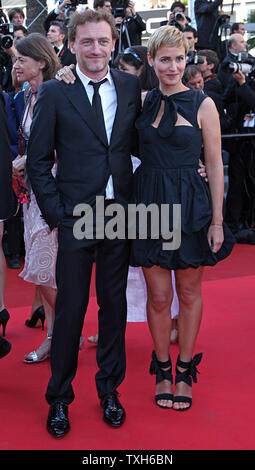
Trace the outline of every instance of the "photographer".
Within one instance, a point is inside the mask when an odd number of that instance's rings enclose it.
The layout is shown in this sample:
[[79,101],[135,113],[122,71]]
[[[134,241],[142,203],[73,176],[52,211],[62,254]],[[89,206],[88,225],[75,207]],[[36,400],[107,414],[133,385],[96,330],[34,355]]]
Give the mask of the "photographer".
[[[250,227],[254,220],[254,215],[253,200],[255,199],[254,190],[253,168],[254,138],[233,138],[228,139],[225,143],[225,147],[228,151],[230,156],[229,159],[228,176],[229,180],[226,202],[226,213],[225,218],[228,225],[236,237],[237,241],[241,240],[239,233],[241,229]],[[234,66],[237,70],[243,65],[240,61],[239,54],[244,52],[248,57],[247,50],[247,45],[242,34],[231,34],[228,44],[228,53],[225,59],[221,63],[219,67],[218,77],[222,82],[224,89],[223,99],[228,113],[232,116],[233,125],[229,133],[234,135],[255,132],[253,114],[255,111],[253,94],[255,89],[254,85],[254,81],[251,77],[247,78],[241,73],[235,74],[231,74]]]
[[216,93],[221,95],[223,92],[223,88],[221,83],[217,77],[217,71],[219,63],[219,59],[215,51],[208,49],[198,51],[200,56],[204,58],[204,63],[198,64],[203,76],[204,82],[204,90],[207,94],[207,92],[212,91]]
[[28,33],[27,29],[21,24],[16,24],[4,23],[0,25],[0,85],[5,92],[9,93],[14,94],[15,88],[13,82],[12,73],[12,69],[15,58],[16,51],[15,44],[18,40],[26,36]]
[[120,35],[119,39],[116,41],[115,52],[115,56],[120,52],[133,45],[141,45],[141,40],[142,32],[146,30],[146,23],[141,17],[135,10],[135,4],[132,0],[127,5],[123,4],[124,8],[119,10],[123,10],[123,16],[118,16],[118,9],[116,9],[116,14],[113,8],[113,12],[115,17],[115,23]]
[[201,70],[200,65],[191,64],[186,66],[184,74],[183,79],[184,84],[190,88],[194,88],[200,91],[202,91],[210,97],[214,102],[218,111],[220,120],[221,130],[224,134],[229,129],[230,123],[230,117],[225,114],[223,100],[222,102],[221,95],[213,90],[205,90],[205,84],[203,76]]
[[189,25],[186,25],[185,29],[184,29],[183,33],[187,40],[189,45],[189,51],[197,52],[196,51],[196,46],[198,39],[197,30]]
[[252,80],[249,85],[246,80],[246,76],[240,71],[233,73],[233,78],[235,79],[239,86],[237,89],[237,94],[240,99],[245,106],[251,108],[253,113],[255,113],[255,86],[253,80]]
[[159,26],[163,26],[167,24],[176,27],[182,31],[184,31],[185,28],[188,23],[188,21],[185,15],[185,6],[186,5],[181,2],[177,1],[171,5],[170,12],[169,20],[167,21],[162,21]]
[[24,25],[25,17],[23,10],[20,8],[14,8],[10,10],[9,9],[8,15],[10,23],[16,24],[19,25]]
[[50,27],[52,21],[58,20],[64,22],[67,20],[66,15],[65,9],[69,6],[69,8],[72,4],[71,0],[64,0],[61,2],[60,0],[59,2],[55,8],[47,15],[44,21],[44,28],[46,33],[47,33]]
[[236,33],[230,36],[228,43],[228,52],[224,60],[220,64],[218,70],[218,78],[221,82],[225,90],[229,87],[236,83],[235,82],[229,71],[229,63],[233,62],[236,63],[238,62],[239,53],[247,51],[247,44],[242,34]]
[[[253,228],[255,220],[255,162],[254,158],[255,146],[255,142],[254,138],[240,138],[233,141],[232,146],[233,150],[230,156],[229,167],[229,187],[226,202],[226,221],[236,237],[238,243],[242,243],[255,244],[255,233]],[[235,92],[237,108],[235,128],[239,134],[250,133],[255,133],[255,86],[254,77],[245,76],[240,70],[236,73],[233,73],[233,79],[236,84]]]
[[242,35],[244,36],[246,32],[245,26],[244,23],[233,23],[231,27],[231,34],[237,33]]
[[61,22],[57,20],[51,22],[51,24],[47,34],[47,39],[49,40],[61,62],[62,66],[73,64],[76,64],[76,56],[72,53],[67,44],[67,27]]
[[212,1],[202,0],[195,0],[194,9],[198,33],[198,49],[212,49],[216,51],[218,50],[219,44],[218,29],[221,22],[221,17],[225,13],[221,10],[218,11],[218,7],[221,5],[223,0],[216,0]]
[[[1,39],[2,39],[4,35],[2,33],[0,28],[0,86],[2,90],[8,93],[10,93],[14,92],[14,88],[12,82],[12,75],[11,75],[13,63],[13,52],[12,48],[6,49],[3,48],[1,44]],[[1,28],[2,24],[0,27]]]
[[93,6],[94,10],[98,10],[103,9],[109,12],[110,13],[112,12],[112,8],[111,1],[109,0],[94,0],[94,2]]

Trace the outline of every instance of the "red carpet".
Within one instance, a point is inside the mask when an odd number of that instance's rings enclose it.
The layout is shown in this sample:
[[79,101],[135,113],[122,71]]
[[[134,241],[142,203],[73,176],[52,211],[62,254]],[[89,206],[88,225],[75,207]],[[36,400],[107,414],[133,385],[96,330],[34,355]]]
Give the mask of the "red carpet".
[[[71,431],[63,440],[57,441],[48,434],[45,427],[48,409],[44,396],[50,373],[49,360],[39,364],[29,365],[23,363],[23,356],[39,345],[46,334],[40,329],[30,329],[24,326],[25,319],[29,317],[34,291],[33,286],[18,278],[18,270],[8,270],[6,296],[6,305],[11,315],[6,331],[6,337],[12,344],[12,352],[1,360],[0,391],[0,450],[110,450],[151,450],[254,450],[254,428],[255,412],[254,401],[255,377],[254,373],[255,365],[254,335],[255,327],[254,302],[255,268],[255,246],[237,245],[234,250],[232,256],[215,267],[206,269],[203,285],[204,305],[204,316],[195,352],[203,352],[204,356],[199,368],[198,384],[193,385],[193,407],[187,412],[181,413],[160,409],[154,403],[155,377],[148,374],[152,344],[147,324],[127,324],[127,376],[120,389],[121,400],[127,412],[126,422],[121,429],[111,429],[102,420],[102,414],[96,394],[94,378],[96,367],[96,348],[87,344],[79,356],[79,367],[74,383],[76,398],[70,408]],[[85,339],[97,330],[96,312],[97,307],[93,289],[84,327]],[[174,363],[179,349],[174,344],[171,355]]]

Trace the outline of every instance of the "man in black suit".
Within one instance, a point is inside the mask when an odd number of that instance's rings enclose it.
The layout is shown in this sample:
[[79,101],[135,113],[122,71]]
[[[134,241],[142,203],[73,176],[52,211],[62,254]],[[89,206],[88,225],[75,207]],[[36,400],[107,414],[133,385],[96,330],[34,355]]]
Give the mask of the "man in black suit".
[[[51,405],[47,423],[48,431],[56,437],[61,437],[69,430],[68,405],[75,399],[71,384],[76,372],[80,337],[85,313],[88,304],[92,265],[95,253],[97,299],[99,307],[99,335],[97,351],[97,361],[99,369],[96,375],[97,390],[103,409],[103,418],[109,425],[117,427],[124,422],[125,412],[117,397],[117,389],[125,375],[126,286],[128,269],[129,243],[127,239],[109,239],[93,235],[91,239],[77,239],[72,231],[77,218],[73,214],[81,202],[95,209],[98,195],[106,205],[114,201],[126,207],[132,192],[132,167],[130,157],[133,150],[131,146],[135,139],[134,121],[139,114],[141,105],[139,81],[136,77],[117,70],[109,70],[108,64],[117,36],[113,17],[105,11],[87,10],[83,13],[74,12],[69,25],[69,42],[77,59],[75,84],[70,85],[53,80],[41,85],[35,107],[27,156],[27,171],[41,211],[50,228],[58,227],[59,242],[56,272],[58,290],[51,353],[52,374],[46,394],[47,401]],[[99,102],[95,82],[100,82],[99,92],[103,116],[94,108]],[[55,149],[58,165],[56,180],[52,177],[51,170],[54,160]],[[103,224],[108,221],[103,216]]]
[[208,49],[204,49],[199,51],[198,55],[204,57],[204,62],[199,64],[198,65],[202,73],[204,81],[204,92],[206,93],[211,91],[218,94],[222,94],[224,90],[222,85],[217,76],[217,71],[219,63],[219,59],[216,52],[212,50]]
[[[12,191],[12,158],[10,144],[10,139],[6,115],[4,98],[1,89],[0,92],[0,140],[1,144],[0,171],[0,240],[1,246],[0,250],[1,262],[0,261],[2,273],[5,270],[4,266],[5,262],[4,255],[2,248],[3,223],[3,219],[6,219],[12,215],[13,206]],[[0,336],[0,358],[5,356],[11,351],[11,343]],[[5,308],[1,304],[1,320],[4,321],[4,316],[9,314]],[[1,297],[3,294],[3,286],[1,280]]]
[[66,41],[67,32],[67,28],[61,21],[56,20],[51,22],[50,27],[47,33],[47,38],[51,43],[55,51],[61,62],[62,66],[68,65],[76,63],[76,58],[74,54],[70,50]]
[[229,92],[230,93],[231,88],[236,88],[236,84],[235,80],[231,75],[229,68],[229,63],[237,63],[239,59],[239,54],[247,51],[247,44],[243,36],[239,33],[235,33],[230,36],[228,43],[228,52],[225,58],[220,62],[218,70],[218,79],[221,81],[224,91],[226,98]]
[[218,51],[220,39],[218,35],[219,29],[221,22],[221,16],[225,14],[223,10],[220,9],[222,4],[222,0],[195,0],[194,7],[195,16],[197,27],[198,34],[198,38],[197,49],[212,49]]

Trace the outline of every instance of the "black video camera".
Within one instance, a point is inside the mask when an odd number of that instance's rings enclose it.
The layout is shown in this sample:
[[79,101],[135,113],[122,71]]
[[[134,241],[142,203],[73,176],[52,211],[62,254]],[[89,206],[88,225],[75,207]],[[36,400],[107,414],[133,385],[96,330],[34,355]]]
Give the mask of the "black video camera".
[[14,25],[11,23],[5,23],[0,25],[0,35],[1,33],[0,40],[0,46],[5,49],[7,49],[11,48],[13,44],[14,30]]
[[112,0],[111,4],[112,6],[112,13],[115,18],[120,17],[125,18],[126,14],[126,8],[127,8],[129,4],[129,0]]
[[186,65],[195,65],[204,63],[204,57],[198,54],[197,52],[193,51],[188,51],[188,53],[186,59]]

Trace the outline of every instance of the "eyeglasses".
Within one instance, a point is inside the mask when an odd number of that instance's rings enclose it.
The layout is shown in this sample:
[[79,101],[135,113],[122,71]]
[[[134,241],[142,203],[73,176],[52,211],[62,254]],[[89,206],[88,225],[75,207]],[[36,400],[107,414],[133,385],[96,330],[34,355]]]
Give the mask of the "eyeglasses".
[[130,48],[128,48],[124,50],[123,54],[126,55],[132,55],[138,62],[143,63],[143,61],[139,55],[132,49]]

